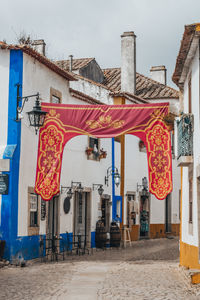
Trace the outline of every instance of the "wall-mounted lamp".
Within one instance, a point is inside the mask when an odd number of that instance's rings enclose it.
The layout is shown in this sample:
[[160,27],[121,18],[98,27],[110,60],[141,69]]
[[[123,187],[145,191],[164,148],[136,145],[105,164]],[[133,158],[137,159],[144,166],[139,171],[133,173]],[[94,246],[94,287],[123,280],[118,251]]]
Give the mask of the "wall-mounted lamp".
[[71,199],[74,193],[73,190],[79,192],[80,194],[83,190],[83,188],[81,182],[77,182],[71,181],[71,185],[70,187],[64,186],[61,185],[61,194],[65,193],[65,192],[67,193],[67,197],[69,197]]
[[120,175],[117,168],[115,167],[113,168],[112,166],[108,168],[107,171],[107,176],[105,176],[105,185],[109,186],[108,185],[108,180],[110,175],[113,176],[114,176],[114,181],[116,186],[118,187],[120,183]]
[[141,188],[142,196],[144,196],[148,197],[149,194],[148,189],[148,182],[147,177],[143,177],[142,180],[142,184],[138,184],[137,182],[137,192],[141,191],[140,190]]
[[[42,111],[39,99],[39,93],[36,94],[23,97],[22,98],[19,94],[19,91],[22,86],[20,84],[16,84],[17,88],[17,102],[16,117],[16,121],[20,121],[22,117],[21,116],[25,103],[29,100],[29,98],[35,97],[36,98],[35,103],[35,105],[32,110],[33,111],[27,112],[29,119],[30,126],[32,126],[36,129],[35,130],[36,135],[39,129],[39,128],[43,126],[46,114],[48,113],[44,111]],[[20,104],[21,102],[21,106]]]
[[74,193],[72,192],[72,188],[70,187],[66,187],[61,185],[61,193],[62,195],[65,191],[67,195],[67,197],[69,197],[71,199]]
[[102,196],[103,192],[104,192],[103,185],[101,184],[93,184],[93,190],[95,190],[95,186],[100,196]]
[[82,193],[83,192],[83,188],[81,182],[77,182],[71,181],[71,188],[80,193]]

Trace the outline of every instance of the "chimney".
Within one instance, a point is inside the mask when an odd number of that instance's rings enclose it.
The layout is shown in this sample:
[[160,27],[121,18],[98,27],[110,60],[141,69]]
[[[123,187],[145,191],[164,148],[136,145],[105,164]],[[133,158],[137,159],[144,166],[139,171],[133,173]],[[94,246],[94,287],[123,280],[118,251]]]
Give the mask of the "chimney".
[[124,92],[128,92],[132,94],[135,94],[136,90],[136,36],[133,31],[129,31],[131,32],[124,32],[121,36],[121,91]]
[[39,39],[41,40],[34,40],[32,43],[32,48],[38,52],[39,53],[45,56],[45,47],[46,45],[43,39]]
[[150,73],[151,79],[152,79],[161,83],[162,84],[166,85],[167,82],[166,77],[167,70],[166,70],[165,66],[153,66],[152,68],[151,66]]
[[69,55],[69,71],[73,72],[72,71],[73,61],[73,55]]

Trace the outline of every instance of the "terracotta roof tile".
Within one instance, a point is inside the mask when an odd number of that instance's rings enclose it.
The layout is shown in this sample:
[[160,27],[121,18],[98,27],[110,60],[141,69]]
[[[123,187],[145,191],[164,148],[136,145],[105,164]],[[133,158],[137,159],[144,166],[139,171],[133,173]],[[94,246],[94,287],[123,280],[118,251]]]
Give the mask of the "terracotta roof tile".
[[[73,59],[72,62],[72,70],[74,71],[86,66],[93,60],[95,59],[93,58],[82,58],[80,59]],[[65,70],[69,71],[70,67],[69,69],[70,64],[70,60],[61,60],[59,61],[55,61],[55,65],[56,63],[57,65]]]
[[0,47],[3,49],[10,49],[21,50],[25,53],[36,59],[43,64],[53,71],[65,78],[65,79],[75,81],[76,79],[75,75],[72,73],[68,71],[66,71],[59,67],[53,62],[46,57],[39,53],[29,46],[25,45],[9,45],[3,42],[0,42]]
[[199,31],[200,24],[198,23],[196,24],[187,25],[186,24],[185,29],[181,42],[181,44],[178,56],[177,56],[175,69],[173,74],[172,79],[174,82],[174,83],[178,85],[184,66],[185,61],[191,45],[193,39],[196,32],[200,32]]
[[[158,99],[175,98],[179,98],[179,96],[178,91],[168,86],[164,85],[145,76],[141,74],[137,73],[136,74],[136,95],[142,98],[147,99]],[[110,69],[105,69],[103,70],[105,78],[105,81],[102,83],[105,85],[110,89],[116,92],[121,90],[121,69],[119,68],[108,68]]]

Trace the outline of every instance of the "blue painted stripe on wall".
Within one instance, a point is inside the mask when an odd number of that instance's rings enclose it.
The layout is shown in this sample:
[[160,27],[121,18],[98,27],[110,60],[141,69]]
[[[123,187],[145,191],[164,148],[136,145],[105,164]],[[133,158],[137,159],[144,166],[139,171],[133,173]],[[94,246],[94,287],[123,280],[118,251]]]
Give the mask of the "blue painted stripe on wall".
[[[9,183],[9,191],[8,195],[2,195],[2,214],[1,218],[2,222],[2,225],[0,229],[0,238],[6,240],[5,258],[11,260],[14,255],[16,254],[18,241],[17,242],[18,220],[18,194],[19,174],[20,152],[21,128],[21,123],[15,121],[16,115],[16,109],[17,89],[15,85],[19,82],[22,86],[23,74],[23,52],[20,50],[10,50],[10,61],[9,84],[8,113],[8,128],[7,145],[17,145],[13,156],[10,162]],[[22,91],[20,88],[20,94]],[[6,159],[6,156],[2,157]]]
[[96,247],[95,238],[96,232],[91,232],[91,248],[95,248]]

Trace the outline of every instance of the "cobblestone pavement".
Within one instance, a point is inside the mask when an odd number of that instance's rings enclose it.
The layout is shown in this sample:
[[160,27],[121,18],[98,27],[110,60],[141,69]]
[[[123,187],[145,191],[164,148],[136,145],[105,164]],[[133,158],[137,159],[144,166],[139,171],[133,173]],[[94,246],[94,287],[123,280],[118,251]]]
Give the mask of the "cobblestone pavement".
[[30,263],[25,268],[10,266],[0,269],[0,300],[7,299],[5,300],[14,299],[20,300],[24,299],[33,300],[60,300],[64,299],[71,300],[108,300],[112,299],[119,300],[129,299],[138,300],[175,300],[183,299],[191,300],[200,299],[200,286],[191,286],[186,272],[178,266],[178,239],[162,239],[160,240],[145,240],[134,242],[132,246],[125,249],[112,249],[93,251],[93,254],[81,256],[68,256],[65,261],[41,263],[38,262]]

